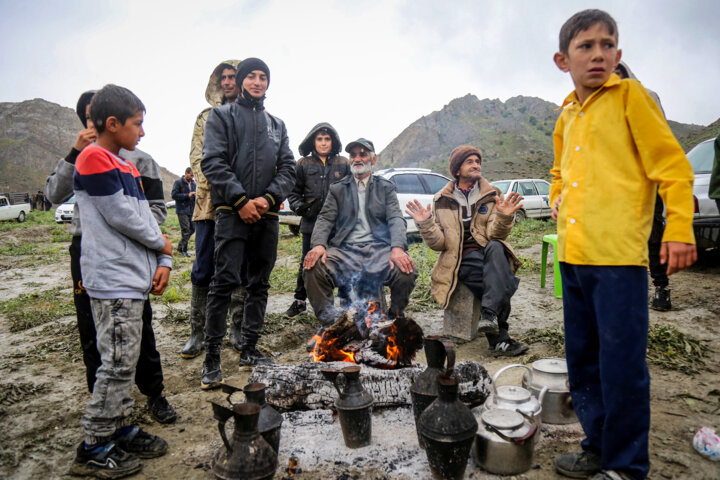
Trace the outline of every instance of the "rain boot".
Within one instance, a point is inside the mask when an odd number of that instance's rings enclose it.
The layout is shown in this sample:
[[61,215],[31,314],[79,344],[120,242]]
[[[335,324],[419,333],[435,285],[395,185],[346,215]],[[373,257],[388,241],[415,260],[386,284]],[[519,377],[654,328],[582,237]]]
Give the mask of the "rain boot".
[[187,359],[194,358],[200,355],[204,347],[204,335],[205,313],[209,287],[203,287],[192,285],[191,304],[190,316],[191,330],[190,337],[181,352],[181,357]]
[[242,339],[241,334],[244,315],[244,309],[247,292],[245,287],[241,285],[236,289],[233,292],[231,296],[230,313],[230,327],[229,332],[230,340],[234,350],[241,354],[242,350]]
[[221,370],[221,360],[220,356],[221,350],[221,342],[206,344],[206,353],[201,375],[201,389],[206,390],[212,389],[220,387],[223,382]]

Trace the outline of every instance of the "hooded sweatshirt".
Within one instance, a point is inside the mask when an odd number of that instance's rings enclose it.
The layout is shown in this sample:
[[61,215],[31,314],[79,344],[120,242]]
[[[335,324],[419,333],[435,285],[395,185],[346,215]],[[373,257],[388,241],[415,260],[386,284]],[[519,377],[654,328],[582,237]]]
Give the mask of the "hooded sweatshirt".
[[189,157],[191,167],[193,171],[196,187],[195,207],[192,219],[193,221],[206,220],[214,220],[215,215],[210,193],[210,186],[202,171],[200,164],[202,159],[203,139],[206,121],[212,108],[222,105],[226,102],[220,83],[220,78],[223,70],[229,65],[236,69],[240,61],[235,59],[222,62],[216,66],[210,76],[205,94],[205,98],[210,106],[202,111],[197,117],[193,132]]
[[[296,169],[296,183],[294,189],[288,197],[290,208],[302,217],[300,228],[301,233],[306,234],[312,233],[317,217],[323,205],[331,184],[341,179],[350,173],[349,163],[346,157],[338,155],[342,149],[342,145],[335,129],[328,123],[318,123],[308,134],[299,146],[299,151],[302,158],[298,161]],[[314,139],[316,134],[322,130],[326,130],[332,139],[332,148],[324,164],[315,151]]]

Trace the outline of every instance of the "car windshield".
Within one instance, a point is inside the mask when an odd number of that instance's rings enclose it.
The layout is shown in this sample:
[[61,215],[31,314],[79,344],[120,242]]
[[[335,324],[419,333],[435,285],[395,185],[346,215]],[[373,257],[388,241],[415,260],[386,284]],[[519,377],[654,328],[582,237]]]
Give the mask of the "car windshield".
[[492,182],[492,185],[498,187],[504,195],[505,193],[506,195],[510,182],[508,181],[499,181],[497,182]]
[[74,195],[69,198],[69,199],[64,202],[66,204],[73,204],[75,203],[75,199]]
[[695,174],[706,173],[710,173],[712,169],[714,157],[714,149],[712,140],[700,144],[693,148],[687,155],[687,157],[691,164]]

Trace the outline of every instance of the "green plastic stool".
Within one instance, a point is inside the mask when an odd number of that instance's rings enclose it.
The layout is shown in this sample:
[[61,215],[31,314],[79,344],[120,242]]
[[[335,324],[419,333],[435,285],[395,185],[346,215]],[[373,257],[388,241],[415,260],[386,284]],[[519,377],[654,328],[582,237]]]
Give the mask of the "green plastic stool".
[[543,236],[541,259],[541,282],[540,284],[541,288],[545,287],[546,280],[547,258],[549,244],[552,244],[553,248],[553,262],[554,284],[554,294],[556,298],[562,298],[562,283],[557,252],[557,234],[548,234]]

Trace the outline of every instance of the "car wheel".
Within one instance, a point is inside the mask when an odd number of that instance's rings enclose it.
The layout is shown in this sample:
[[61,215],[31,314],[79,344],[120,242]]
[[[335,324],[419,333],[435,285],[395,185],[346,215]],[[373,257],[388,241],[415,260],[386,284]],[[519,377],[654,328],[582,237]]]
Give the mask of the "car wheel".
[[515,221],[517,222],[524,221],[527,217],[526,212],[522,209],[521,209],[517,211],[515,215]]
[[300,227],[297,225],[288,225],[289,227],[290,232],[295,236],[298,236],[300,233]]
[[17,218],[17,222],[21,223],[25,221],[26,216],[24,211],[21,211],[18,216]]

